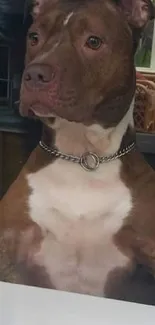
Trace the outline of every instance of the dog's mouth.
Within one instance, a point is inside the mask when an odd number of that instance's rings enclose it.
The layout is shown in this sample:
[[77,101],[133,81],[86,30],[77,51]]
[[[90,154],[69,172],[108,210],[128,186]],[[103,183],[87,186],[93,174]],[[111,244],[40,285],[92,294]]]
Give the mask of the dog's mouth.
[[40,113],[38,113],[38,110],[32,106],[33,107],[29,107],[26,112],[23,113],[25,114],[21,114],[28,118],[33,119],[40,119],[44,117],[44,115]]
[[38,120],[39,120],[46,125],[50,127],[52,127],[55,122],[56,116],[55,114],[50,114],[50,117],[46,117],[42,114],[38,113],[37,110],[34,109],[36,108],[30,107],[27,112],[27,117],[31,119]]
[[23,117],[27,117],[31,119],[35,119],[52,118],[56,118],[56,114],[52,112],[51,111],[50,109],[43,104],[39,103],[35,104],[27,105],[21,105],[20,108],[20,112]]
[[20,102],[19,109],[21,116],[25,117],[39,119],[37,118],[50,117],[55,117],[55,108],[57,101],[57,94],[51,95],[51,93],[50,92],[42,91],[35,91],[33,90],[31,91],[25,87],[21,88],[20,98]]
[[35,112],[34,112],[32,108],[29,108],[27,113],[27,117],[30,118],[32,118],[37,119],[38,117]]

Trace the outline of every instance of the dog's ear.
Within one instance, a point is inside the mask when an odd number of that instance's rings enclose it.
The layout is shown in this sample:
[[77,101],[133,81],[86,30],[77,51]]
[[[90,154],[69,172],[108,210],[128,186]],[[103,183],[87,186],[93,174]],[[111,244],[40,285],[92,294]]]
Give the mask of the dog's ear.
[[152,0],[116,0],[117,3],[121,8],[124,12],[126,16],[129,23],[133,28],[142,29],[145,27],[149,20],[155,18],[155,8],[153,4]]

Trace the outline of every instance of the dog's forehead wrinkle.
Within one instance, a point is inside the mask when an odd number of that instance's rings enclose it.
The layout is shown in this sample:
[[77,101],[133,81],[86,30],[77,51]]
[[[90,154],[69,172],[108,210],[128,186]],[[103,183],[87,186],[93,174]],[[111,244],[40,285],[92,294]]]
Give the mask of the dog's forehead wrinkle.
[[52,53],[53,54],[58,47],[61,42],[61,39],[59,39],[55,41],[52,45],[49,51],[43,51],[32,60],[34,61],[31,61],[31,65],[37,63],[43,63],[45,59],[49,57]]
[[74,15],[74,12],[73,11],[69,13],[65,18],[63,24],[65,27],[69,22],[70,18]]
[[63,22],[64,26],[67,25],[70,19],[73,15],[73,14],[78,17],[77,18],[83,15],[87,18],[89,17],[89,14],[93,14],[98,19],[103,19],[102,14],[105,15],[107,11],[108,10],[113,11],[113,6],[106,1],[105,2],[105,6],[102,1],[98,1],[101,2],[100,9],[99,11],[99,6],[97,6],[95,1],[93,0],[81,0],[83,1],[78,0],[73,2],[64,0],[61,0],[58,4],[56,8],[56,10],[52,8],[52,3],[51,5],[48,1],[48,5],[44,13],[41,18],[42,20],[42,18],[47,20],[47,17],[52,20],[51,18],[55,16],[55,15],[64,14],[64,18]]

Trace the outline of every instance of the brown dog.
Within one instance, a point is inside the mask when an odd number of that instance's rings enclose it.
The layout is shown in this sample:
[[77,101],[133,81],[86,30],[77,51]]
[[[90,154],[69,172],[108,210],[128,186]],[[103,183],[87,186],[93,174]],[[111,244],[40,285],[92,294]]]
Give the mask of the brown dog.
[[[65,0],[50,0],[35,11],[34,22],[28,33],[26,63],[22,82],[20,111],[22,115],[39,117],[44,123],[42,142],[33,153],[16,181],[1,202],[0,227],[1,258],[0,267],[0,276],[1,280],[82,293],[148,303],[155,303],[155,290],[152,284],[155,271],[155,173],[145,162],[134,146],[133,108],[134,104],[135,82],[134,54],[140,34],[146,24],[154,15],[154,9],[150,0],[88,0],[69,1]],[[153,276],[147,275],[147,269]]]

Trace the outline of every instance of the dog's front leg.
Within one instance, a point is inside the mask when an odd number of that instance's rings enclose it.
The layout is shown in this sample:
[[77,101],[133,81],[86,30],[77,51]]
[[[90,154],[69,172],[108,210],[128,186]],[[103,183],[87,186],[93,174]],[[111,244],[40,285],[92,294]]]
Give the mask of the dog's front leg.
[[11,241],[6,237],[10,234],[3,232],[2,234],[2,230],[1,228],[0,241],[0,281],[15,283],[21,283],[22,281],[21,277],[18,271],[17,270],[17,266],[14,259],[13,260],[12,251]]
[[2,281],[20,284],[42,287],[43,288],[50,288],[54,289],[54,287],[50,281],[47,274],[43,267],[36,264],[35,260],[41,241],[41,234],[36,225],[29,227],[23,231],[16,232],[14,229],[6,230],[1,229],[0,244],[0,281]]
[[149,305],[155,305],[155,280],[152,274],[150,274],[149,270],[146,266],[138,264],[137,264],[133,270],[133,272],[131,273],[127,271],[119,269],[110,275],[107,283],[106,292],[106,297],[109,298],[121,300],[129,302],[139,303]]
[[130,257],[133,266],[132,270],[122,269],[115,270],[115,272],[110,274],[108,283],[107,284],[107,288],[106,296],[110,298],[119,299],[132,302],[147,304],[151,305],[155,305],[155,238],[149,234],[145,234],[144,230],[148,228],[143,228],[143,232],[138,228],[134,229],[133,223],[128,225],[124,226],[116,236],[115,238],[115,242],[118,248],[125,254]]

